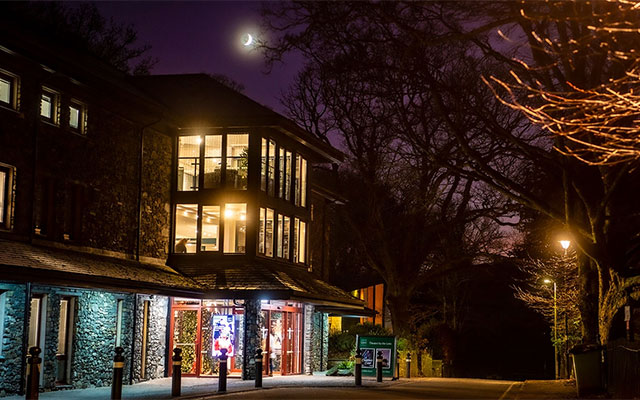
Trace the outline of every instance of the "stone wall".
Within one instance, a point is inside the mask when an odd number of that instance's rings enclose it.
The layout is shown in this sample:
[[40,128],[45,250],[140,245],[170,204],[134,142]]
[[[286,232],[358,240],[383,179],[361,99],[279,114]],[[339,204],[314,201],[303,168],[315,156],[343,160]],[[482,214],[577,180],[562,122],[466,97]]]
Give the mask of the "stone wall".
[[314,372],[315,352],[313,351],[314,315],[314,306],[306,304],[304,306],[304,322],[303,354],[304,363],[303,368],[303,372],[310,375]]
[[311,344],[312,354],[310,363],[312,371],[323,371],[327,369],[328,351],[329,328],[328,319],[328,313],[314,312],[313,315],[313,332],[311,338]]
[[255,379],[255,359],[254,359],[257,349],[261,347],[261,335],[260,326],[263,324],[261,310],[261,300],[245,300],[245,337],[246,339],[244,347],[244,359],[242,371],[242,380],[251,380]]
[[[156,296],[138,295],[136,300],[137,304],[137,320],[135,330],[135,337],[133,367],[133,381],[136,382],[147,380],[160,378],[165,376],[165,361],[167,349],[167,343],[166,336],[168,327],[167,318],[169,303],[169,298],[162,296]],[[141,372],[142,364],[143,331],[144,309],[144,302],[149,301],[148,312],[148,321],[146,355],[146,366],[144,376]]]
[[76,306],[76,324],[73,347],[71,385],[77,388],[97,387],[110,385],[112,378],[112,365],[116,336],[117,300],[123,299],[123,309],[121,345],[125,350],[124,382],[128,382],[130,372],[133,306],[133,295],[94,291],[84,291],[77,297]]
[[4,290],[4,329],[0,334],[0,343],[2,350],[0,357],[0,396],[18,392],[19,390],[23,356],[22,343],[24,320],[24,311],[26,294],[25,289],[26,285],[0,284],[0,292]]
[[143,156],[144,164],[142,180],[141,225],[141,255],[148,257],[166,259],[169,247],[170,202],[170,183],[172,159],[172,139],[159,133],[151,131],[145,131]]

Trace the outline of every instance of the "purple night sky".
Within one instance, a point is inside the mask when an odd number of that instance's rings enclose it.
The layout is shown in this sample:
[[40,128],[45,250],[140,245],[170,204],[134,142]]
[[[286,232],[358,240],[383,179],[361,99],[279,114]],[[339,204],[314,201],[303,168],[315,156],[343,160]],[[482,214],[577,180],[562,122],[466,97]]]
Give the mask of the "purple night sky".
[[242,35],[248,32],[254,35],[259,35],[260,18],[259,14],[260,2],[229,1],[224,2],[98,2],[97,6],[104,16],[119,22],[134,24],[138,32],[138,42],[152,45],[149,54],[159,60],[153,69],[151,74],[206,73],[223,74],[245,86],[244,94],[261,103],[281,113],[284,111],[278,99],[282,91],[289,86],[296,72],[302,65],[301,57],[289,56],[285,64],[277,64],[268,75],[261,55],[242,46]]

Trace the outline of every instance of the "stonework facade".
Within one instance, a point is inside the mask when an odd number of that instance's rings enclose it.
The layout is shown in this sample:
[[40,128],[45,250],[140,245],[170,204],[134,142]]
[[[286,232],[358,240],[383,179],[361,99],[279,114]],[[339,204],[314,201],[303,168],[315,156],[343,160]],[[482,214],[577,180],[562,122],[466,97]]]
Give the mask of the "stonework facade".
[[23,336],[24,326],[24,321],[26,302],[26,285],[22,284],[0,284],[0,301],[4,301],[4,318],[4,322],[0,321],[0,325],[4,328],[1,333],[0,342],[0,378],[0,396],[12,393],[18,393],[21,381],[19,372],[22,368],[24,350],[22,340],[18,340]]
[[[167,336],[167,320],[169,308],[169,298],[164,296],[148,295],[136,295],[135,339],[135,343],[133,349],[133,382],[136,382],[160,378],[166,376]],[[142,371],[143,358],[144,360],[144,374]]]

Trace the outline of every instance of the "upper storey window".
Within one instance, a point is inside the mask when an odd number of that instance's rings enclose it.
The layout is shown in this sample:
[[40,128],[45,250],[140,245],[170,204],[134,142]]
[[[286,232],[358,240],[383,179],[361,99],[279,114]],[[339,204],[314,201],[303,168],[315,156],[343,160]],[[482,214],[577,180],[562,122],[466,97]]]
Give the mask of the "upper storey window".
[[3,106],[15,109],[18,109],[17,104],[18,82],[18,78],[14,75],[5,72],[0,69],[0,105]]
[[227,186],[237,189],[247,189],[248,163],[249,134],[227,134],[227,140],[226,163],[226,180]]
[[[43,91],[41,95],[41,99],[40,114],[41,118],[46,121],[54,124],[58,124],[59,100],[59,94],[47,88],[43,88]],[[76,114],[76,119],[79,116]]]
[[87,106],[77,101],[72,101],[69,106],[69,127],[71,130],[81,134],[86,134],[87,114]]
[[200,146],[203,138],[199,136],[183,136],[179,137],[178,148],[178,170],[177,174],[178,180],[177,189],[181,191],[191,191],[199,189],[200,151]]
[[295,189],[295,204],[302,207],[306,207],[307,183],[307,161],[299,155],[296,156]]
[[[201,188],[208,189],[220,188],[223,184],[234,189],[247,189],[249,134],[242,134],[215,135],[193,136],[180,136],[178,140],[177,191],[196,191]],[[223,144],[226,138],[226,146]]]

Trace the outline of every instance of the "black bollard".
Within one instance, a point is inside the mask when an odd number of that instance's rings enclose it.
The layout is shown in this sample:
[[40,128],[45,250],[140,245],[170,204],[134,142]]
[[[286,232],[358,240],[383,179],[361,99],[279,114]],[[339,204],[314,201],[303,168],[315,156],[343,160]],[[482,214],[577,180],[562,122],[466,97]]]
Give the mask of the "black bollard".
[[357,386],[361,386],[362,384],[362,353],[360,349],[356,349],[355,362],[355,385]]
[[181,355],[182,349],[176,347],[173,351],[174,355],[172,357],[172,364],[173,368],[172,373],[172,389],[171,394],[174,398],[181,395],[181,363],[182,359]]
[[382,372],[383,360],[382,351],[378,351],[377,355],[376,372],[377,378],[377,382],[382,382]]
[[124,365],[124,361],[125,359],[123,355],[124,349],[121,347],[116,347],[115,350],[116,355],[114,356],[113,369],[113,378],[111,392],[111,400],[121,400],[122,396],[123,375]]
[[219,385],[218,392],[226,392],[227,384],[227,358],[226,352],[227,354],[227,349],[220,349],[221,354],[219,357]]
[[39,397],[40,366],[42,359],[38,356],[41,352],[40,348],[36,346],[29,348],[29,354],[27,362],[26,393],[26,399],[31,400],[37,400]]
[[263,360],[262,349],[257,349],[257,351],[255,357],[255,387],[257,388],[261,388],[262,386],[262,380]]
[[406,363],[406,377],[408,380],[411,376],[411,356],[410,352],[407,352]]

